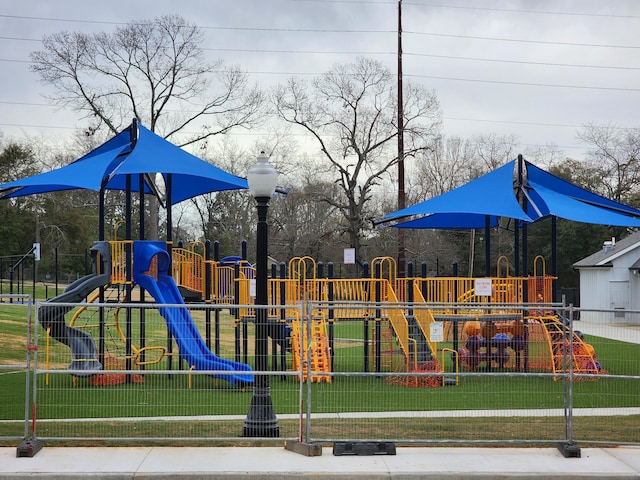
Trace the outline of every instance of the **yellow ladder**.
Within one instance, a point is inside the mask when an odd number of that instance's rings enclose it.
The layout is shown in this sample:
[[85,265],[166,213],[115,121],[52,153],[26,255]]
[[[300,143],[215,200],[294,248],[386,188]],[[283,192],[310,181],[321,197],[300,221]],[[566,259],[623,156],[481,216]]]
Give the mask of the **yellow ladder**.
[[[303,371],[303,380],[306,381],[308,373],[308,369],[307,365],[311,364],[311,371],[316,372],[331,372],[331,363],[327,332],[326,331],[326,323],[324,319],[313,319],[311,326],[311,348],[309,349],[307,336],[303,335],[302,347],[300,341],[300,321],[292,321],[292,340],[293,370],[300,370],[300,359],[307,360],[307,356],[310,349],[311,358],[309,362],[304,364]],[[324,382],[331,383],[331,376],[315,373],[311,375],[311,382]]]
[[[566,373],[568,370],[565,359],[566,351],[569,347],[566,341],[564,333],[564,326],[556,316],[550,321],[545,321],[544,325],[546,329],[550,343],[553,360],[554,373]],[[578,373],[595,374],[599,373],[596,365],[597,363],[593,350],[588,348],[587,344],[573,332],[571,359],[573,372]]]

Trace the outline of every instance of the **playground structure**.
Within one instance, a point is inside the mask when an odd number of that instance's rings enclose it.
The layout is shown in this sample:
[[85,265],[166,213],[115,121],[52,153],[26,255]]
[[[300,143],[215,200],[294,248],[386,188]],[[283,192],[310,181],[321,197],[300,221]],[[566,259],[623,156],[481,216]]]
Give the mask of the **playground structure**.
[[[373,273],[368,273],[366,264],[363,279],[333,279],[332,265],[328,264],[325,278],[324,266],[307,257],[292,258],[287,265],[273,266],[269,286],[270,305],[302,305],[310,327],[310,335],[299,337],[300,325],[297,309],[282,309],[270,312],[270,320],[291,325],[292,367],[295,371],[307,359],[313,368],[312,381],[330,381],[335,359],[334,328],[338,322],[363,322],[363,370],[382,371],[385,357],[397,356],[401,359],[398,369],[403,372],[444,371],[444,353],[451,353],[453,370],[457,372],[462,365],[471,370],[513,369],[519,371],[539,370],[560,374],[572,369],[574,373],[597,374],[601,369],[591,345],[585,343],[577,331],[570,337],[568,324],[551,308],[553,277],[545,273],[544,258],[535,258],[533,275],[528,277],[500,276],[486,279],[426,277],[426,265],[422,277],[413,277],[411,265],[408,278],[397,278],[396,262],[388,256],[372,259]],[[198,261],[205,265],[209,262],[213,280],[209,283],[223,290],[203,292],[203,296],[220,303],[231,299],[221,293],[232,290],[231,285],[220,280],[235,278],[225,268],[203,256]],[[238,303],[251,304],[249,267],[239,271],[241,277],[235,281]],[[445,334],[442,349],[432,338],[432,330],[441,322]],[[193,250],[189,248],[175,252],[173,258],[195,258]],[[207,267],[194,268],[174,261],[174,270],[206,271]],[[506,256],[498,260],[498,272],[510,272]],[[417,386],[424,380],[406,375],[404,384]],[[251,319],[253,312],[240,310],[238,319]],[[476,288],[480,283],[486,291],[480,293]],[[206,281],[198,281],[193,285],[205,285]],[[565,355],[570,347],[571,355]],[[194,288],[185,284],[186,289]]]
[[[439,376],[403,375],[389,378],[391,382],[409,386],[436,386],[455,383],[450,377],[464,368],[475,371],[510,370],[523,371],[542,371],[560,374],[571,368],[575,373],[598,374],[601,369],[593,349],[576,334],[570,337],[568,326],[550,307],[552,278],[544,273],[544,260],[539,257],[532,277],[465,278],[413,276],[413,266],[409,265],[407,278],[397,278],[395,260],[385,257],[372,259],[373,273],[366,271],[363,278],[333,278],[332,264],[325,266],[308,257],[290,259],[289,265],[272,266],[268,284],[269,312],[269,336],[273,339],[272,369],[301,369],[304,380],[310,373],[312,382],[331,382],[331,372],[338,368],[335,325],[348,323],[362,326],[362,336],[354,341],[362,345],[363,371],[422,372],[443,373]],[[247,324],[255,320],[253,279],[255,274],[249,262],[241,258],[233,262],[209,259],[209,245],[199,242],[172,248],[164,242],[134,241],[97,242],[92,250],[95,272],[69,286],[64,293],[41,306],[40,321],[51,337],[70,346],[73,360],[69,367],[76,376],[90,376],[99,371],[105,362],[104,334],[99,334],[98,344],[75,324],[78,312],[67,327],[63,316],[72,308],[56,306],[60,302],[78,302],[97,289],[88,301],[98,301],[106,287],[131,288],[136,284],[148,292],[158,304],[183,305],[183,297],[191,301],[229,306],[234,318],[235,361],[226,360],[211,352],[219,352],[217,326],[215,334],[216,347],[211,349],[210,333],[203,339],[186,308],[160,308],[170,334],[189,369],[228,370],[234,373],[215,375],[234,385],[246,385],[252,382],[247,352]],[[142,368],[172,354],[171,347],[147,346],[136,347],[120,327],[116,308],[114,323],[120,340],[127,345],[126,362]],[[500,258],[498,271],[509,271],[505,258]]]
[[[68,346],[71,353],[72,361],[68,368],[75,377],[94,376],[103,369],[104,358],[104,334],[100,334],[98,347],[91,334],[81,328],[66,325],[65,314],[74,308],[73,303],[78,303],[97,289],[98,293],[91,296],[92,301],[98,301],[107,288],[120,285],[131,286],[135,284],[151,294],[156,303],[166,305],[185,305],[182,297],[172,277],[168,274],[170,261],[165,242],[137,241],[120,242],[97,242],[92,249],[94,271],[69,285],[62,294],[41,304],[38,314],[40,323],[47,331],[47,338],[51,337]],[[187,362],[189,369],[213,371],[225,371],[230,373],[213,373],[214,377],[226,380],[233,386],[241,386],[253,383],[253,375],[249,365],[224,359],[212,353],[205,343],[186,308],[163,307],[158,310],[166,322],[168,331],[178,347],[180,358]],[[134,357],[139,365],[148,364],[141,355],[147,349],[143,347],[136,351],[135,356],[127,354],[128,366]],[[131,338],[124,338],[129,351],[133,350]],[[118,312],[116,308],[115,319],[118,333],[123,336],[117,320]],[[104,332],[105,321],[101,318],[98,331]],[[79,312],[75,313],[71,323],[75,323]],[[49,349],[47,345],[47,363]]]

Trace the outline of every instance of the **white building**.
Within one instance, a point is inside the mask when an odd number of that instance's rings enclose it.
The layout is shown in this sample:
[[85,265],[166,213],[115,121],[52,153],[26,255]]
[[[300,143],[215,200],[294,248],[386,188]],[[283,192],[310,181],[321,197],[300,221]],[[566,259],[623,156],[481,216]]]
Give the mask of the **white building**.
[[640,311],[640,232],[637,232],[619,241],[613,239],[605,242],[601,250],[577,262],[572,266],[579,271],[580,285],[580,308],[588,310],[614,310],[613,312],[581,311],[580,316],[582,320],[597,323],[629,323],[640,324],[640,313],[632,313],[633,310]]

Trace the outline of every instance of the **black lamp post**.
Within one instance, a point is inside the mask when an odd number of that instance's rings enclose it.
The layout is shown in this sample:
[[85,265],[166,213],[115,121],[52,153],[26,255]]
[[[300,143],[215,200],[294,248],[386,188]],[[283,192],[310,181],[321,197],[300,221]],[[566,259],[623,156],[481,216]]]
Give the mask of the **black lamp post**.
[[[255,314],[255,367],[257,372],[266,372],[268,368],[268,312],[266,308],[268,304],[267,262],[268,248],[268,236],[267,213],[270,199],[275,191],[279,174],[269,162],[266,153],[262,151],[257,158],[257,162],[250,168],[247,174],[247,179],[250,192],[256,198],[258,218],[257,228]],[[274,411],[270,394],[269,377],[267,373],[257,373],[255,377],[253,395],[249,411],[244,423],[243,432],[243,437],[279,437],[279,427],[277,418]]]

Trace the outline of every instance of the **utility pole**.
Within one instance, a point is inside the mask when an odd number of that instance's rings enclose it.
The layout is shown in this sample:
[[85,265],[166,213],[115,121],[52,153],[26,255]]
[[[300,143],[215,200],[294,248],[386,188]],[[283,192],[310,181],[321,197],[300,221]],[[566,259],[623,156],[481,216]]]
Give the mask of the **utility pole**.
[[[400,210],[406,207],[405,185],[404,154],[404,123],[403,100],[403,81],[402,58],[402,0],[398,0],[398,47],[397,86],[398,94],[397,117],[398,139],[398,188],[397,209]],[[405,277],[406,255],[405,238],[404,229],[398,227],[397,232],[397,247],[398,269],[399,277]]]

